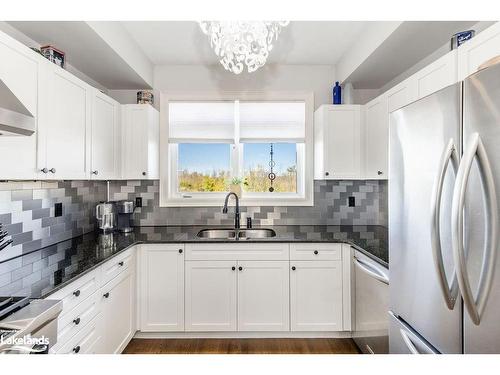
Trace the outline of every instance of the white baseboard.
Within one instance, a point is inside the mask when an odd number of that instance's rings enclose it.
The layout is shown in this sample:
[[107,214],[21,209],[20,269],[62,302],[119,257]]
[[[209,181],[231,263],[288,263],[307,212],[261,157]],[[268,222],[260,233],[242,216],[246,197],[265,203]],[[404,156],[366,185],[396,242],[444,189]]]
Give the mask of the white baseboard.
[[189,338],[193,339],[200,338],[282,338],[351,338],[353,334],[349,331],[341,332],[145,332],[137,331],[133,338],[144,339],[184,339]]

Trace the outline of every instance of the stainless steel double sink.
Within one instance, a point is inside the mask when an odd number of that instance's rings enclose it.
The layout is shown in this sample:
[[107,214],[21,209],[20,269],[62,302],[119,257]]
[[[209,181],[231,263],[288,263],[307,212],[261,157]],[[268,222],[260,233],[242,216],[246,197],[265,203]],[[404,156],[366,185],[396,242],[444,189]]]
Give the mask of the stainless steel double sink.
[[197,237],[202,239],[239,240],[262,239],[271,238],[276,236],[276,232],[272,229],[264,228],[254,228],[250,229],[243,228],[239,229],[233,228],[222,228],[220,229],[204,229],[198,232]]

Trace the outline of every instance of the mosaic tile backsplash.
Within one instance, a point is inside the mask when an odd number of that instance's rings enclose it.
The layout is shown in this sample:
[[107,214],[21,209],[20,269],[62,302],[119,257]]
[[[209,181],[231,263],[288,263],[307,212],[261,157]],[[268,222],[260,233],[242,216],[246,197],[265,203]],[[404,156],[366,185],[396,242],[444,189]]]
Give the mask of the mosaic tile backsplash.
[[[25,183],[21,186],[15,186],[10,190],[0,190],[0,221],[12,237],[13,244],[0,252],[0,261],[33,251],[74,237],[95,230],[96,226],[94,215],[96,203],[106,199],[106,181],[59,181],[47,182]],[[314,207],[275,207],[271,206],[251,207],[242,207],[242,223],[245,224],[247,215],[253,218],[254,225],[376,225],[387,226],[387,181],[349,181],[314,181]],[[110,186],[111,200],[132,199],[139,196],[143,198],[143,208],[137,208],[134,217],[134,226],[219,225],[232,225],[234,218],[232,208],[227,215],[222,213],[221,207],[159,207],[159,188],[158,181],[111,181]],[[63,203],[62,217],[54,217],[54,203]],[[348,207],[348,199],[351,195],[356,198],[356,207]]]
[[[241,207],[243,225],[247,216],[251,216],[255,225],[376,225],[387,226],[388,217],[387,202],[387,181],[367,180],[323,181],[314,181],[314,207],[295,207],[291,206],[283,207],[266,206],[256,207]],[[232,225],[234,221],[234,216],[231,209],[229,214],[223,214],[220,207],[159,207],[159,188],[158,181],[113,181],[110,187],[111,200],[134,199],[142,196],[143,208],[137,208],[134,214],[134,226],[187,225]],[[348,207],[348,198],[351,196],[355,197],[356,203],[355,207]]]
[[[0,222],[13,240],[12,244],[0,252],[0,261],[33,251],[74,237],[95,230],[95,207],[98,202],[106,199],[106,186],[105,182],[87,181],[78,181],[39,182],[27,183],[3,183],[11,185],[13,190],[0,190]],[[55,217],[54,203],[62,203],[62,216]]]

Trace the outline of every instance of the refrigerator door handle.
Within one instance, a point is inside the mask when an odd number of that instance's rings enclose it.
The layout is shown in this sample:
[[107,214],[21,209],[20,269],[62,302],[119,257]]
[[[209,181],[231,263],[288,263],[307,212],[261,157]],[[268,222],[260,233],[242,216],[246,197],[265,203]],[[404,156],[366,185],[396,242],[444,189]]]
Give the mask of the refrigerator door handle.
[[402,328],[400,328],[400,333],[402,337],[404,342],[409,350],[411,354],[436,354],[436,352],[435,352],[422,343],[422,344],[418,346],[421,347],[421,350],[418,349],[416,343],[415,345],[410,334]]
[[448,168],[450,161],[456,177],[459,166],[459,156],[453,139],[450,139],[446,147],[443,152],[439,166],[438,174],[434,182],[431,200],[431,242],[432,254],[437,274],[440,287],[446,304],[449,310],[453,311],[458,294],[458,284],[455,270],[453,270],[452,281],[451,285],[449,285],[444,266],[441,246],[440,229],[440,208],[444,181],[446,172]]
[[[473,133],[470,137],[470,142],[463,155],[458,171],[453,194],[452,213],[452,236],[453,254],[460,291],[469,315],[474,324],[479,325],[485,308],[492,285],[498,240],[498,210],[496,193],[492,171],[485,148],[478,133]],[[485,202],[486,216],[486,240],[483,252],[483,258],[476,297],[474,298],[468,276],[466,257],[464,249],[464,210],[468,179],[473,162],[476,155],[477,158]]]
[[385,275],[380,271],[361,260],[355,257],[354,258],[354,264],[361,270],[370,276],[379,281],[387,285],[389,284],[389,279],[387,275]]
[[403,339],[408,349],[410,350],[411,354],[420,354],[420,353],[415,346],[411,340],[408,334],[402,329],[400,329],[400,332]]

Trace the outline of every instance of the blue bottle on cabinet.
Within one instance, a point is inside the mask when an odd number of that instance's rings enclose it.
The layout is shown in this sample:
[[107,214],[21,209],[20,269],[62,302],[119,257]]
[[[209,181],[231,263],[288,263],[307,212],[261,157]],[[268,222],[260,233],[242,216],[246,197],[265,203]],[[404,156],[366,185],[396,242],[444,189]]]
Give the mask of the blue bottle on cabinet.
[[335,81],[335,85],[333,89],[333,104],[341,104],[341,85],[340,87],[338,80],[336,83]]

